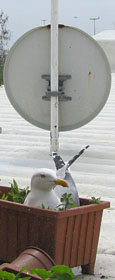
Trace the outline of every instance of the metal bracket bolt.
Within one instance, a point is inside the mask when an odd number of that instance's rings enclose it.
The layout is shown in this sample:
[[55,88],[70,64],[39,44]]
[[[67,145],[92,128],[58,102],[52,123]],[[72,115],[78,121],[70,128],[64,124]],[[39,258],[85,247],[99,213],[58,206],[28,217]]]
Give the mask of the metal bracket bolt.
[[66,80],[71,79],[71,75],[59,75],[59,79],[58,92],[56,91],[51,91],[50,75],[44,75],[46,74],[42,75],[42,79],[46,79],[44,80],[48,81],[47,91],[45,96],[42,96],[42,99],[47,100],[49,101],[51,96],[57,96],[59,97],[59,101],[68,101],[72,100],[72,97],[68,96],[66,96],[63,90],[63,84]]

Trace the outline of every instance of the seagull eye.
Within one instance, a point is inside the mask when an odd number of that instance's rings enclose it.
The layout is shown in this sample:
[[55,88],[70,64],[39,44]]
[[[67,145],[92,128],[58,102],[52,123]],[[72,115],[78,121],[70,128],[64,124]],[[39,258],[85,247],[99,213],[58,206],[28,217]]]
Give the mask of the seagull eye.
[[46,176],[44,174],[40,174],[40,177],[45,178]]

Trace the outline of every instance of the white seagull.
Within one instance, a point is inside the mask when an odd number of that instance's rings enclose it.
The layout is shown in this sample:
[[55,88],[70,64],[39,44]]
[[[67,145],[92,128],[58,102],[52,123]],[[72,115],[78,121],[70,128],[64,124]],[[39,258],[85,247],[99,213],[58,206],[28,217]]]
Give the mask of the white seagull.
[[59,185],[63,187],[68,187],[68,183],[64,180],[60,178],[57,177],[55,171],[54,171],[50,169],[41,168],[32,176],[31,181],[31,190],[24,202],[25,205],[33,206],[38,207],[42,207],[43,204],[46,207],[44,208],[56,209],[56,208],[61,202],[59,197],[54,190],[55,186],[58,185]]

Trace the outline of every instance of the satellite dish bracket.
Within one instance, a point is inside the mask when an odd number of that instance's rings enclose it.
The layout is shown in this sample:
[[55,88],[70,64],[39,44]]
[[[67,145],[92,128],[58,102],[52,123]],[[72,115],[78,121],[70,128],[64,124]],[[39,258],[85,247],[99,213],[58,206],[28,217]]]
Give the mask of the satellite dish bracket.
[[63,84],[66,80],[71,79],[71,75],[59,75],[59,79],[58,90],[60,91],[51,91],[50,75],[47,75],[45,74],[41,76],[43,80],[44,78],[47,82],[48,81],[47,91],[45,96],[42,96],[42,99],[47,100],[49,101],[51,96],[57,96],[59,97],[59,101],[68,101],[72,100],[72,97],[68,96],[66,96],[63,90]]

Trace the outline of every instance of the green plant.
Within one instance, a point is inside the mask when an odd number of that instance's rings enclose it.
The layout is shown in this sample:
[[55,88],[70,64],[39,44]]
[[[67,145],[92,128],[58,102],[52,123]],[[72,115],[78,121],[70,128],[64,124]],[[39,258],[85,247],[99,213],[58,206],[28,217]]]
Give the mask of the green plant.
[[91,197],[92,201],[91,199],[90,204],[99,204],[101,202],[101,198],[100,197],[96,198],[95,197]]
[[55,265],[57,266],[53,266],[50,271],[48,271],[44,269],[31,269],[30,272],[31,274],[35,274],[40,277],[44,280],[48,279],[59,280],[70,280],[75,279],[77,280],[78,278],[77,279],[74,273],[73,273],[71,268],[65,265]]
[[[53,266],[48,272],[46,269],[39,269],[35,268],[31,269],[29,273],[32,274],[39,276],[40,278],[44,280],[48,279],[57,280],[70,280],[74,279],[78,280],[80,279],[76,278],[75,274],[73,273],[71,268],[65,265],[55,265],[57,266]],[[25,266],[23,266],[21,270],[15,275],[14,273],[8,272],[9,271],[0,270],[0,279],[3,280],[22,280],[20,279],[26,280],[30,280],[31,278],[30,276],[24,277],[23,278],[21,274],[27,269],[27,265]]]
[[40,277],[42,277],[40,278],[44,280],[51,277],[52,275],[51,271],[48,271],[44,269],[40,269],[34,268],[36,269],[31,269],[30,272],[31,274],[35,274]]
[[[73,194],[69,193],[70,194],[64,193],[61,198],[61,201],[62,203],[56,207],[60,209],[58,210],[66,210],[67,209],[76,207],[76,201],[73,201],[72,195]],[[63,208],[60,208],[60,206],[63,206]]]
[[0,199],[3,200],[8,200],[8,195],[3,194],[1,198]]
[[14,179],[13,178],[13,183],[9,183],[11,184],[11,190],[9,194],[8,195],[12,197],[13,202],[19,203],[23,204],[25,199],[27,196],[29,192],[29,187],[27,187],[24,189],[19,189],[18,185]]
[[41,207],[44,209],[45,209],[45,205],[42,203]]
[[25,280],[29,280],[32,278],[27,276],[28,277],[21,277],[21,273],[22,273],[26,270],[27,266],[24,266],[16,275],[13,273],[2,270],[0,270],[0,279],[5,280],[21,280],[21,279]]
[[[67,209],[76,207],[76,201],[73,201],[71,192],[70,194],[64,193],[61,197],[61,202],[63,202],[56,207],[57,209],[58,207],[59,211],[62,211]],[[41,209],[46,209],[45,204],[44,206],[43,202],[41,206],[43,208]],[[50,209],[50,207],[46,208],[48,209]]]

